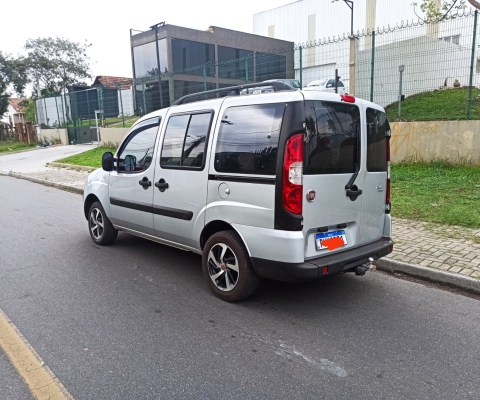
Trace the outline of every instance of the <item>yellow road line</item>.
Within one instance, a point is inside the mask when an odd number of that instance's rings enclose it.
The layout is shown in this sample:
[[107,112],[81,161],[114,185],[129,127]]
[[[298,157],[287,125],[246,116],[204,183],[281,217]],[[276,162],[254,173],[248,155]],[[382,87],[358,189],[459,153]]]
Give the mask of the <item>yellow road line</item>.
[[49,368],[44,363],[36,352],[15,326],[8,318],[0,308],[0,347],[5,352],[20,375],[25,381],[28,387],[36,399],[62,400],[65,399],[73,400],[73,398],[62,384]]

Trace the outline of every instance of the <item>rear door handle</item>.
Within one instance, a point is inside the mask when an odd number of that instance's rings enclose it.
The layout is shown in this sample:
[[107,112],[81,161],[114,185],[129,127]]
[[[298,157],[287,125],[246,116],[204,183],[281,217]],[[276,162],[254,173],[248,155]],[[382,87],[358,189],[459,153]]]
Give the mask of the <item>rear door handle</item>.
[[159,192],[164,192],[168,187],[169,189],[169,184],[162,178],[157,182],[155,183],[155,187],[156,187],[161,191]]
[[143,179],[139,181],[139,184],[145,189],[149,189],[147,188],[151,186],[151,181],[146,177],[143,178]]

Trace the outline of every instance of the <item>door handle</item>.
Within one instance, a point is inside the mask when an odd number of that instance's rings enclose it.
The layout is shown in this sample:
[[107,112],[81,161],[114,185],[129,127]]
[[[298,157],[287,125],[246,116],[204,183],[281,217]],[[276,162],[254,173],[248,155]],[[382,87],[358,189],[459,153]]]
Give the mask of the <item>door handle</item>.
[[164,192],[168,187],[169,189],[169,184],[162,178],[157,182],[155,183],[155,187],[156,187],[161,191],[159,192]]
[[355,185],[354,185],[350,188],[352,189],[347,189],[346,194],[346,196],[350,197],[350,200],[354,201],[356,200],[358,196],[362,195],[363,191],[360,189]]
[[147,188],[151,186],[151,181],[146,177],[143,178],[143,179],[139,181],[139,183],[145,190],[147,189],[149,189]]

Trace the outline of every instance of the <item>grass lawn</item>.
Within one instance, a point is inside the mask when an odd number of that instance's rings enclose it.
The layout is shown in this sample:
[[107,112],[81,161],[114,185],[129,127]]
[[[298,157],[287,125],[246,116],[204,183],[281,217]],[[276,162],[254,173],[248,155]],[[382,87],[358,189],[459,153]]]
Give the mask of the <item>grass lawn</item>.
[[82,153],[68,157],[62,159],[56,160],[56,162],[69,164],[83,166],[87,166],[91,167],[100,168],[101,166],[102,154],[105,152],[110,151],[115,154],[116,149],[112,148],[102,147],[97,147],[90,150],[86,151]]
[[[112,118],[107,118],[105,122],[107,127],[114,127],[119,128],[123,127],[123,121],[121,117],[114,117]],[[95,119],[86,119],[75,122],[77,126],[88,126],[95,127],[96,122]],[[135,116],[125,117],[125,128],[129,128],[141,117]],[[69,123],[68,127],[73,127],[73,123]],[[100,126],[100,121],[98,121],[98,122]]]
[[480,228],[480,167],[466,166],[453,166],[438,162],[430,164],[414,164],[392,165],[391,172],[391,185],[392,215],[403,218],[416,219],[429,222],[458,225],[473,228]]
[[[398,117],[398,102],[392,104],[386,107],[387,116],[390,121],[425,121],[448,120],[465,120],[467,112],[468,89],[448,89],[422,93],[408,97],[402,102],[401,113],[401,118]],[[480,94],[480,89],[472,89],[471,119],[476,120],[480,119],[480,102],[474,99]]]
[[18,142],[0,142],[0,154],[6,154],[12,152],[20,151],[21,150],[32,149],[36,147],[36,145],[32,144],[30,145],[26,143]]

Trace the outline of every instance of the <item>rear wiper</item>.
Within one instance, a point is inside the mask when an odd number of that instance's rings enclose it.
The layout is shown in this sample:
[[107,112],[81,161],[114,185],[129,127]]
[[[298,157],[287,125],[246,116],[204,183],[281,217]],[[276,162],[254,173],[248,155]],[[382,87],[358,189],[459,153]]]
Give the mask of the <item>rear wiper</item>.
[[354,166],[355,168],[354,174],[352,176],[348,182],[345,186],[346,191],[347,190],[351,189],[359,173],[359,163],[356,162]]
[[359,164],[357,161],[355,164],[355,171],[354,173],[345,187],[346,191],[346,196],[350,198],[353,201],[355,201],[359,195],[360,196],[363,192],[363,191],[357,187],[354,183],[359,173]]

